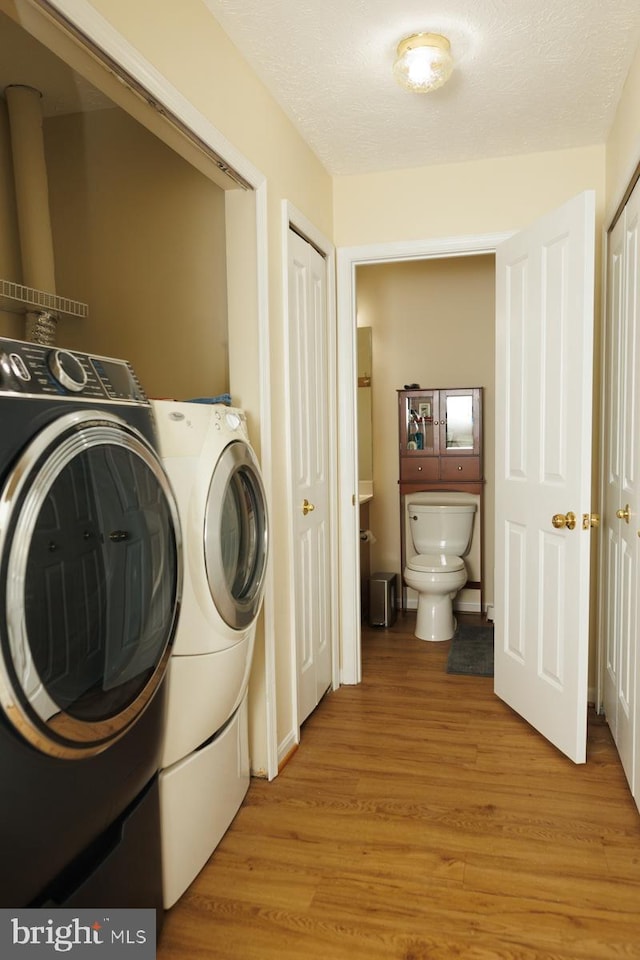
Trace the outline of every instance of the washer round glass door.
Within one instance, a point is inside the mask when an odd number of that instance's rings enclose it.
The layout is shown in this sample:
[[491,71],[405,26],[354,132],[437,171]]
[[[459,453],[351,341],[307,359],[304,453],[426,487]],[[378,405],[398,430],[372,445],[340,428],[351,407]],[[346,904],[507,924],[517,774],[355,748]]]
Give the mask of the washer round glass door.
[[14,466],[0,495],[0,702],[7,718],[31,744],[49,755],[71,758],[97,754],[122,735],[146,708],[165,672],[175,629],[181,586],[180,532],[177,510],[170,485],[155,452],[134,428],[109,413],[82,411],[64,415],[36,435]]
[[206,572],[212,599],[218,612],[229,627],[238,631],[248,628],[257,617],[262,601],[267,560],[268,538],[266,499],[258,465],[250,447],[242,441],[232,441],[225,447],[216,464],[209,489],[206,508],[204,538]]

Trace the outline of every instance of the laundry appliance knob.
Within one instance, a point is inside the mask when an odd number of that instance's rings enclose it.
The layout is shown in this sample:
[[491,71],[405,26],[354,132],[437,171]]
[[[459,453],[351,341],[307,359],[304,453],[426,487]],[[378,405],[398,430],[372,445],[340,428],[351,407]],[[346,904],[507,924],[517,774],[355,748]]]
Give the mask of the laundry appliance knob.
[[86,370],[76,356],[66,350],[53,350],[48,357],[48,366],[54,378],[66,389],[74,393],[80,393],[86,385],[88,378]]

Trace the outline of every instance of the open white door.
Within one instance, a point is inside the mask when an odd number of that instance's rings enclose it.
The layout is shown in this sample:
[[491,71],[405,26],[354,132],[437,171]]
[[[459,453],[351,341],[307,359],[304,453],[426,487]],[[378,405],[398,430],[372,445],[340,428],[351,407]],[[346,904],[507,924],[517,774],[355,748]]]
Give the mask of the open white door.
[[589,190],[498,246],[496,264],[496,508],[495,693],[577,764],[586,760],[592,437],[592,382],[595,195]]

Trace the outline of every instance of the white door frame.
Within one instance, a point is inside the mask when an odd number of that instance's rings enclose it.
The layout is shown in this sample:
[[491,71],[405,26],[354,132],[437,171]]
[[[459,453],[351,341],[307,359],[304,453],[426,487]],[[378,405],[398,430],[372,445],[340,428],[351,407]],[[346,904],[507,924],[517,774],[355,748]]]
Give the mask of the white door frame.
[[[225,162],[242,176],[255,193],[256,211],[255,236],[256,240],[257,282],[258,346],[260,362],[260,455],[261,469],[268,505],[273,501],[272,427],[268,293],[267,178],[176,88],[86,0],[50,0],[51,4],[90,41],[94,43],[166,108]],[[278,773],[275,687],[275,635],[273,578],[270,564],[265,584],[264,613],[265,647],[265,712],[267,763],[266,775],[271,779]],[[52,36],[61,36],[62,28],[50,23]],[[28,20],[34,20],[33,7]]]
[[339,514],[341,683],[358,684],[361,679],[361,631],[360,610],[358,476],[357,466],[356,317],[356,268],[363,265],[416,260],[437,259],[494,253],[498,245],[510,236],[506,233],[454,237],[339,248],[337,252],[338,305],[338,398],[341,415],[338,426],[339,481]]
[[[332,688],[336,689],[340,683],[339,661],[340,639],[339,635],[338,518],[338,471],[337,448],[338,419],[336,349],[336,286],[335,247],[300,210],[287,200],[282,200],[281,209],[282,276],[283,309],[282,313],[285,367],[289,370],[289,281],[288,233],[290,226],[311,243],[324,257],[326,269],[326,303],[328,334],[327,347],[328,366],[329,428],[329,472],[330,478],[329,505],[331,579],[330,586],[331,599],[330,630],[332,641]],[[290,670],[292,717],[291,728],[278,747],[279,758],[284,759],[294,745],[300,743],[300,727],[298,722],[297,657],[294,602],[289,603]],[[287,502],[293,503],[292,455],[294,439],[291,435],[291,419],[284,415],[280,424],[284,426],[287,463],[286,478]],[[290,522],[288,531],[289,583],[294,584],[294,526]],[[291,404],[289,377],[285,375],[285,400],[288,411]]]

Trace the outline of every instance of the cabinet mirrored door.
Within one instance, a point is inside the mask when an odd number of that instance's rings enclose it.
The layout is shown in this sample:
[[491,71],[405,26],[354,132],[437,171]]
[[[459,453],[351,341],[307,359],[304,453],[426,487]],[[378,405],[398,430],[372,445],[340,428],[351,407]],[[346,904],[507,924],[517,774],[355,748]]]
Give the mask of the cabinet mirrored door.
[[400,440],[401,454],[419,457],[426,456],[461,455],[480,456],[480,425],[481,421],[480,398],[480,388],[456,389],[400,391]]
[[451,454],[456,455],[465,454],[479,456],[480,419],[479,400],[480,395],[478,387],[473,389],[450,389],[440,391],[440,449],[441,455]]
[[450,396],[446,398],[445,437],[445,449],[473,449],[473,421],[472,398],[469,394],[462,396]]
[[414,394],[406,394],[404,404],[403,427],[401,431],[401,444],[406,452],[417,452],[417,455],[438,456],[440,425],[438,395],[438,391],[419,391]]

